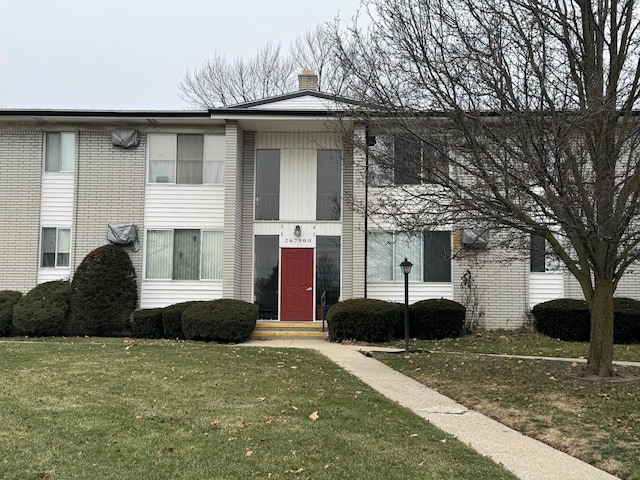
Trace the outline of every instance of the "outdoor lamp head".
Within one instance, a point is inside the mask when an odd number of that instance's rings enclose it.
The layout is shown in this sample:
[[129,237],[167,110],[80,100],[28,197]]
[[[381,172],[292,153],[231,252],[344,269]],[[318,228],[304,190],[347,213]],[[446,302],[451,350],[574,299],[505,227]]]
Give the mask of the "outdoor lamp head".
[[297,238],[298,237],[301,235],[301,229],[300,225],[296,225],[296,226],[294,230],[294,234]]
[[405,259],[402,263],[401,261],[400,267],[402,271],[402,273],[406,275],[410,274],[413,264],[407,260],[406,256]]

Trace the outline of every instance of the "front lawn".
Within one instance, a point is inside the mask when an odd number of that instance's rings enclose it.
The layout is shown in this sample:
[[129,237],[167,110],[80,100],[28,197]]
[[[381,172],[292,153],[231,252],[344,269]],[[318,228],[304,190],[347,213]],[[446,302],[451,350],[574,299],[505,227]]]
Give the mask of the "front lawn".
[[268,479],[423,478],[502,479],[515,477],[377,393],[314,351],[286,349],[250,348],[187,342],[86,339],[0,340],[0,479]]
[[[574,375],[581,367],[579,363],[494,357],[478,354],[485,353],[574,357],[586,355],[587,344],[561,342],[537,335],[514,332],[489,332],[467,337],[449,340],[412,343],[431,352],[403,354],[375,354],[377,358],[403,373],[473,409],[491,417],[527,435],[540,440],[611,473],[630,480],[640,480],[640,383],[595,383],[578,379]],[[616,346],[616,359],[635,361],[640,360],[640,345]],[[640,367],[616,367],[621,376],[640,378]]]

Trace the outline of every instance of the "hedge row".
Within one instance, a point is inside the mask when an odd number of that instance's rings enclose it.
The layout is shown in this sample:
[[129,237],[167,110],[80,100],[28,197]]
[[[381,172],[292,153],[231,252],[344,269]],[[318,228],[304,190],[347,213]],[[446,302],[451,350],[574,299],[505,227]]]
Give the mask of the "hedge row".
[[252,304],[238,300],[224,299],[217,300],[185,302],[169,306],[164,308],[144,309],[134,312],[132,324],[132,335],[141,338],[184,338],[190,340],[197,340],[214,341],[222,343],[240,343],[249,339],[256,325],[258,310],[257,305]]
[[[535,329],[544,335],[562,340],[588,342],[590,338],[590,315],[588,307],[584,300],[566,299],[557,299],[538,304],[531,310],[535,320]],[[614,344],[640,343],[640,301],[627,298],[614,298]]]
[[[372,342],[386,342],[394,338],[404,338],[404,305],[373,299],[353,299],[337,303],[329,310],[327,319],[330,341],[354,340]],[[430,299],[417,302],[409,306],[409,334],[411,338],[430,339],[455,338],[461,335],[464,327],[465,307],[454,301],[443,299]]]

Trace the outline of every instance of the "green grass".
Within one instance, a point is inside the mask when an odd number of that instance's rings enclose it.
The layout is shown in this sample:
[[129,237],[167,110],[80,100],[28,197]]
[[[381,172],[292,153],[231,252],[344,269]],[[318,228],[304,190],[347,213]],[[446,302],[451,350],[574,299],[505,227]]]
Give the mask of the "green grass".
[[[266,478],[343,479],[347,478],[392,479],[434,478],[489,479],[513,478],[509,473],[385,398],[313,351],[239,347],[187,342],[141,341],[134,343],[120,339],[59,339],[36,341],[0,341],[0,479],[241,479]],[[317,421],[308,417],[317,411]]]
[[[538,333],[522,331],[494,330],[496,331],[484,331],[471,335],[455,339],[433,340],[412,340],[410,344],[412,349],[422,349],[437,352],[466,352],[473,353],[519,355],[574,358],[587,358],[589,343],[563,341],[544,336]],[[640,344],[632,345],[614,345],[614,359],[619,360],[640,362]],[[394,342],[393,346],[404,348],[404,342],[399,340]]]
[[[476,352],[573,357],[586,345],[556,341],[535,335],[502,332],[497,334],[490,333],[462,339],[420,343],[431,348],[434,353],[380,354],[375,357],[401,372],[473,409],[607,471],[629,480],[640,480],[640,436],[640,383],[610,383],[590,382],[576,378],[581,368],[579,363],[491,357]],[[617,367],[620,376],[640,378],[640,367]],[[622,348],[624,359],[638,360],[639,345],[633,345]]]

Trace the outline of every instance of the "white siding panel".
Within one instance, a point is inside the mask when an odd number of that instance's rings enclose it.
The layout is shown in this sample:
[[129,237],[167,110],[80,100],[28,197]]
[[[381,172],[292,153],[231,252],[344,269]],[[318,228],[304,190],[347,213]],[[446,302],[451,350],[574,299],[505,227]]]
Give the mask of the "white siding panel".
[[71,275],[70,268],[39,268],[37,282],[38,284],[57,280],[68,280]]
[[[409,303],[414,303],[421,300],[436,298],[444,298],[452,300],[454,297],[453,284],[444,282],[424,283],[421,282],[417,283],[410,282],[408,287],[409,295]],[[404,282],[382,282],[378,283],[367,283],[367,292],[368,298],[374,298],[393,302],[404,303]]]
[[295,149],[299,148],[316,150],[319,149],[341,149],[342,145],[340,136],[334,133],[328,132],[323,133],[317,132],[257,132],[255,139],[255,149],[285,149],[290,148]]
[[252,110],[334,110],[339,107],[345,107],[334,101],[309,95],[299,97],[288,99],[251,107]]
[[194,300],[209,300],[218,299],[223,297],[222,288],[222,281],[143,281],[141,290],[141,308],[154,308],[163,307],[177,303]]
[[564,297],[564,289],[563,272],[531,272],[529,280],[529,307],[533,308],[536,304],[558,298]]
[[224,225],[224,186],[216,185],[148,184],[146,188],[145,203],[145,229],[158,229],[162,228],[173,229],[187,228],[210,229],[217,229],[222,230]]
[[42,179],[41,212],[41,226],[59,226],[72,227],[74,192],[74,178],[73,173],[55,173],[51,174],[45,173]]
[[280,220],[315,220],[316,214],[316,170],[317,158],[316,151],[311,149],[282,149],[281,153],[280,180]]

